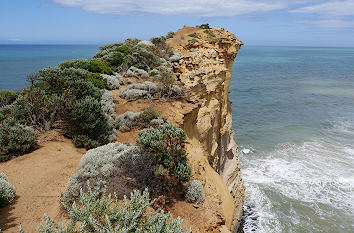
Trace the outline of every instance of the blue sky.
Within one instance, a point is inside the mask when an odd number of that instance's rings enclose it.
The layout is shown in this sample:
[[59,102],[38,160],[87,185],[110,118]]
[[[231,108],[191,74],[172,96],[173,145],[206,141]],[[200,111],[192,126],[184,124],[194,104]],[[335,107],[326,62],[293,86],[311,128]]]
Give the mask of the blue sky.
[[148,39],[154,36],[164,35],[170,31],[175,31],[179,28],[188,25],[192,26],[208,22],[212,26],[225,28],[233,33],[247,45],[283,45],[306,46],[354,46],[354,0],[339,0],[333,1],[321,0],[181,0],[133,0],[0,0],[0,44],[22,43],[51,44],[100,44],[121,41],[128,37],[136,37],[142,39]]

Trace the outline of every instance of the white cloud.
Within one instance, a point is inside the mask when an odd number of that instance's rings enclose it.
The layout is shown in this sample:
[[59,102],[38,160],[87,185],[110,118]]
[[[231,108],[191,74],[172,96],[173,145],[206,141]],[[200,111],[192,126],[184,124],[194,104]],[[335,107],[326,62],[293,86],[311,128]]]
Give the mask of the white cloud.
[[267,12],[287,8],[290,4],[294,4],[294,1],[280,0],[179,0],[117,0],[53,0],[53,2],[70,7],[78,7],[88,11],[104,14],[118,14],[141,13],[148,13],[164,15],[184,15],[209,17],[220,16],[230,16],[241,15],[256,12]]
[[302,7],[291,11],[291,12],[300,13],[306,13],[317,14],[325,16],[329,16],[333,17],[340,16],[354,16],[354,0],[345,0],[343,1],[330,1],[313,5]]

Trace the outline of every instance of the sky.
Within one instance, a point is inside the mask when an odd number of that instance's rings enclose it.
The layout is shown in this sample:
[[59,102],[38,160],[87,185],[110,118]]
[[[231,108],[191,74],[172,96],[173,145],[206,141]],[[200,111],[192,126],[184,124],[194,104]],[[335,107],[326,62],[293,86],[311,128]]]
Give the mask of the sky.
[[124,41],[127,37],[143,39],[164,35],[168,32],[177,30],[185,25],[192,26],[208,23],[213,27],[225,28],[233,33],[247,45],[292,46],[317,46],[354,47],[354,0],[230,0],[97,0],[0,0],[0,44],[103,44]]

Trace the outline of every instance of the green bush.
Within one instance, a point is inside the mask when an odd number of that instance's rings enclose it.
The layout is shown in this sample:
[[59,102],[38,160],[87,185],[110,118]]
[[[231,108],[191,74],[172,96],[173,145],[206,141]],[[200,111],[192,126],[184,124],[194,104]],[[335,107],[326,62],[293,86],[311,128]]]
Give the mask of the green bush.
[[96,87],[100,89],[106,89],[108,88],[108,84],[106,79],[101,76],[100,74],[96,73],[89,73],[88,76],[88,81],[90,82]]
[[64,108],[64,103],[68,100],[57,94],[49,94],[44,90],[33,85],[31,87],[25,88],[16,100],[11,106],[9,110],[11,116],[15,118],[18,122],[22,124],[31,125],[41,130],[49,130],[57,119],[59,114],[63,114]]
[[82,69],[86,70],[93,73],[112,74],[113,74],[113,72],[111,68],[109,67],[107,63],[102,60],[98,59],[75,59],[77,60],[67,61],[66,61],[58,65],[61,69],[71,68]]
[[0,91],[0,107],[3,107],[12,103],[15,101],[18,95],[17,93],[10,91]]
[[[70,221],[66,226],[57,224],[46,215],[44,217],[46,224],[41,224],[38,230],[40,232],[62,233],[103,232],[138,232],[161,233],[173,232],[174,233],[183,233],[182,221],[179,217],[175,220],[171,218],[170,214],[165,214],[162,210],[152,211],[147,211],[147,209],[155,201],[150,201],[150,197],[147,189],[142,193],[136,190],[130,194],[130,202],[125,195],[123,205],[120,204],[116,194],[112,196],[105,193],[98,197],[95,192],[88,183],[88,189],[86,192],[80,191],[79,205],[75,203],[71,206],[64,205],[70,216]],[[20,233],[24,233],[22,227],[20,227]]]
[[181,129],[176,126],[167,123],[158,127],[157,129],[150,128],[139,132],[139,139],[136,141],[139,143],[143,150],[152,154],[157,167],[156,174],[161,176],[162,179],[168,184],[177,185],[189,181],[190,177],[191,170],[187,163],[187,157],[185,153],[184,142],[185,144],[185,132]]
[[36,140],[38,135],[33,129],[24,125],[17,123],[15,119],[10,118],[0,123],[0,161],[4,161],[9,160],[12,156],[19,155],[30,152],[37,148],[37,142]]
[[101,144],[98,141],[91,139],[86,135],[74,135],[73,138],[73,142],[76,147],[80,148],[84,148],[89,149],[98,147]]
[[13,185],[8,181],[7,177],[4,173],[0,173],[0,207],[2,207],[10,204],[13,202],[15,195],[15,189]]
[[[76,146],[83,146],[88,145],[88,149],[96,145],[100,145],[105,144],[109,142],[110,135],[114,132],[114,126],[108,123],[108,118],[102,111],[100,102],[96,99],[91,96],[86,96],[85,98],[75,101],[71,107],[71,114],[67,120],[69,122],[68,129],[71,133],[76,142]],[[85,137],[82,135],[86,135]],[[93,144],[90,142],[94,142]]]
[[204,194],[203,187],[200,181],[198,180],[192,180],[188,185],[186,189],[185,195],[185,199],[189,202],[194,203],[200,203],[204,201]]
[[99,73],[112,75],[113,73],[112,69],[109,67],[107,63],[100,59],[91,59],[89,60],[90,64],[90,68],[89,71],[95,73]]
[[143,121],[148,124],[152,120],[158,118],[158,115],[154,109],[150,107],[146,107],[148,108],[144,108],[143,111],[140,116]]
[[142,41],[135,39],[126,39],[125,43],[121,43],[111,44],[106,46],[100,47],[100,52],[96,53],[95,58],[99,58],[107,62],[118,71],[123,72],[127,71],[131,66],[133,66],[147,71],[159,66],[161,63],[160,57],[165,53],[169,52],[171,50],[161,49],[167,46],[164,41],[157,46],[150,46],[145,43],[141,43]]
[[175,33],[171,31],[170,33],[169,31],[166,37],[167,39],[172,38],[173,38],[173,37]]
[[189,34],[188,36],[194,38],[198,38],[198,35],[195,33],[191,33],[193,34]]
[[69,95],[75,97],[75,99],[81,99],[85,97],[90,96],[94,98],[99,100],[101,97],[100,89],[94,86],[94,84],[90,82],[83,80],[72,80],[74,81],[69,81],[67,82],[68,92]]
[[86,80],[88,76],[89,72],[86,70],[79,68],[75,68],[71,67],[62,69],[63,68],[57,67],[50,67],[39,71],[40,74],[42,78],[42,82],[45,82],[45,86],[47,87],[47,92],[59,94],[62,94],[64,90],[68,89],[68,81],[71,81]]
[[202,29],[210,29],[210,27],[208,23],[206,24],[201,24],[200,26],[196,26]]

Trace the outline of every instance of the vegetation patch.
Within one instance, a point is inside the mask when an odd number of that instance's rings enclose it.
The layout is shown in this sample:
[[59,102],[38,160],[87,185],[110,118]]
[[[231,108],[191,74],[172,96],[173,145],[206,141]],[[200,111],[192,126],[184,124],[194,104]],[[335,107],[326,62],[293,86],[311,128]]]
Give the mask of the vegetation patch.
[[146,187],[152,187],[154,184],[154,167],[150,157],[137,146],[132,146],[119,143],[111,143],[89,150],[82,158],[78,168],[78,172],[71,177],[67,185],[67,189],[62,196],[62,201],[65,203],[72,203],[75,199],[79,197],[80,189],[86,189],[86,181],[90,182],[97,195],[101,194],[106,185],[109,191],[116,191],[120,197],[129,194],[132,190],[137,189],[141,190]]
[[109,75],[113,74],[113,71],[106,62],[100,59],[76,59],[78,60],[66,61],[58,65],[60,66],[59,67],[63,69],[72,67],[73,68],[78,68],[86,70],[93,73],[109,74]]
[[198,38],[198,36],[194,31],[194,33],[187,35],[190,37],[194,38]]
[[163,119],[159,117],[155,110],[150,107],[146,108],[141,112],[134,113],[129,111],[123,114],[117,116],[116,121],[116,126],[120,131],[125,132],[129,131],[133,128],[139,126],[137,127],[145,128],[151,126],[155,127],[160,125],[164,123]]
[[155,84],[149,81],[146,81],[146,82],[134,84],[131,84],[120,92],[120,97],[126,99],[131,100],[135,100],[139,98],[151,98],[160,92],[160,88]]
[[21,124],[17,122],[14,118],[10,118],[5,120],[0,123],[0,161],[5,161],[9,160],[12,156],[16,156],[24,154],[32,151],[38,147],[37,142],[37,133],[30,127]]
[[15,187],[9,182],[7,177],[6,174],[2,173],[0,173],[0,207],[3,207],[12,203],[14,199],[15,195]]
[[18,95],[17,93],[10,91],[0,91],[0,107],[3,107],[12,103],[15,101]]
[[188,185],[185,192],[185,198],[188,202],[195,203],[200,203],[204,201],[204,194],[203,187],[200,181],[198,180],[192,180]]
[[202,29],[211,29],[209,24],[207,23],[205,24],[198,25],[196,26]]
[[[166,214],[161,210],[147,212],[147,208],[152,205],[154,201],[150,201],[149,191],[142,192],[135,190],[130,194],[130,200],[124,195],[123,207],[119,202],[117,195],[108,195],[104,191],[101,196],[97,196],[96,190],[88,184],[86,193],[81,188],[79,199],[79,204],[74,203],[72,206],[64,205],[70,216],[70,221],[66,226],[57,224],[46,215],[44,217],[46,224],[41,224],[38,230],[40,232],[64,232],[68,233],[85,232],[139,232],[162,233],[170,232],[179,233],[185,232],[182,226],[182,221],[179,217],[176,219],[172,219],[170,214]],[[20,226],[20,232],[24,233],[24,230]],[[188,232],[192,232],[190,228]]]
[[187,163],[187,157],[185,151],[185,132],[176,126],[167,123],[156,128],[157,129],[152,128],[140,131],[138,142],[143,150],[151,154],[153,158],[156,167],[155,171],[155,175],[163,179],[167,186],[172,187],[189,181],[191,172],[191,170]]

